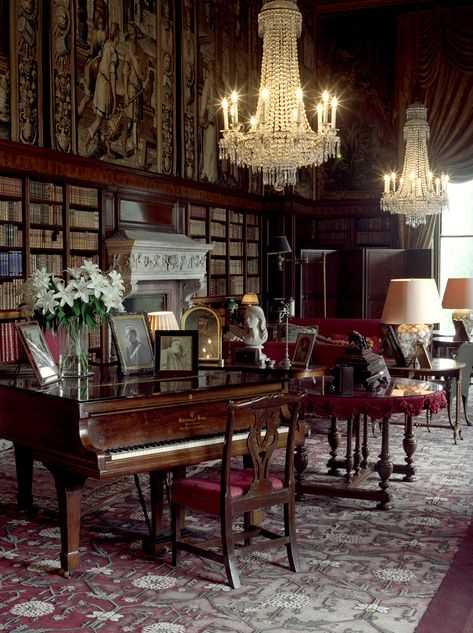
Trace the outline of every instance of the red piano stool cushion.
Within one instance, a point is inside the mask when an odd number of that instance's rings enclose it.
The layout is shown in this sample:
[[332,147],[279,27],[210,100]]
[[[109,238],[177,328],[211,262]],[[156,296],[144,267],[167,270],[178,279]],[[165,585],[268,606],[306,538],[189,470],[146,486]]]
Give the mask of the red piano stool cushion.
[[[188,505],[199,510],[213,514],[220,514],[220,477],[216,477],[205,480],[194,478],[176,480],[172,486],[172,501],[177,504]],[[231,471],[230,482],[230,489],[232,498],[241,497],[246,493],[253,480],[253,469],[243,469]],[[269,475],[269,478],[273,485],[274,489],[283,489],[283,481],[277,477]]]

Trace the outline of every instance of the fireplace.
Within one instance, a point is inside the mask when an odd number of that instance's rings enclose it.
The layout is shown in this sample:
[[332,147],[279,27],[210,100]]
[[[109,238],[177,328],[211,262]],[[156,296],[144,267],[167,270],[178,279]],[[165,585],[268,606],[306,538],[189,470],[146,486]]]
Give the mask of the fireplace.
[[126,286],[125,303],[128,311],[136,311],[171,310],[179,320],[183,311],[191,305],[193,296],[205,286],[207,270],[207,254],[214,246],[195,241],[182,234],[178,234],[128,229],[121,229],[106,240],[108,267],[115,269],[122,274]]

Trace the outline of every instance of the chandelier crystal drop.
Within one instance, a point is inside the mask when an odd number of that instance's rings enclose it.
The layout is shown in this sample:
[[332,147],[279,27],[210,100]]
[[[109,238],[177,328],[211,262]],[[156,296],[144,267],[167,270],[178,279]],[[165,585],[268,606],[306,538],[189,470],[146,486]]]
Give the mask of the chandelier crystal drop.
[[381,197],[380,205],[382,210],[394,214],[406,215],[405,223],[409,226],[416,227],[426,222],[427,216],[440,214],[448,208],[448,199],[447,190],[448,176],[444,174],[437,178],[430,172],[427,145],[430,134],[430,129],[427,119],[427,107],[420,103],[413,103],[406,110],[406,122],[403,135],[406,145],[402,177],[398,181],[396,173],[384,175],[384,192]]
[[317,133],[311,128],[305,110],[300,82],[297,49],[297,40],[302,30],[302,16],[295,2],[288,0],[271,0],[265,2],[258,17],[259,36],[263,38],[263,54],[261,70],[261,80],[256,112],[246,126],[238,120],[238,94],[234,91],[230,98],[222,101],[224,129],[219,143],[221,159],[227,159],[235,165],[248,167],[253,171],[262,174],[263,184],[281,191],[287,186],[294,186],[297,182],[298,168],[305,166],[317,166],[338,154],[340,142],[335,125],[337,104],[336,98],[331,98],[326,90],[317,108]]

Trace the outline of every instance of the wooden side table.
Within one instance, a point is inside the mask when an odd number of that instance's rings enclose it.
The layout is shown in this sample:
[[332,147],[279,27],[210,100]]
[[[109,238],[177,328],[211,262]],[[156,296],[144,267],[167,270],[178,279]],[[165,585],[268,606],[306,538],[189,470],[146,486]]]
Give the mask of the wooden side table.
[[463,344],[466,341],[455,341],[453,336],[434,336],[432,339],[432,351],[434,358],[454,358],[455,353],[459,346]]
[[[413,417],[426,410],[434,413],[447,405],[445,392],[439,384],[401,378],[392,378],[387,387],[381,391],[369,392],[362,388],[354,390],[353,395],[340,395],[321,393],[323,381],[307,387],[307,396],[302,405],[301,414],[315,415],[331,419],[328,441],[329,445],[328,475],[336,480],[335,484],[306,480],[305,471],[308,463],[306,446],[299,446],[296,450],[296,490],[298,495],[309,494],[373,500],[379,509],[390,509],[392,499],[389,483],[392,473],[402,473],[406,482],[416,479],[413,458],[416,448],[416,441],[413,431]],[[404,464],[393,464],[389,452],[390,416],[395,413],[405,413],[403,448],[405,453]],[[376,463],[369,462],[368,432],[367,417],[381,421],[381,449]],[[374,470],[379,476],[378,489],[359,486]],[[345,420],[347,425],[345,457],[338,454],[342,439],[339,422]],[[344,475],[339,474],[339,470],[344,470]]]
[[[455,360],[443,358],[434,358],[432,361],[432,368],[421,368],[409,367],[387,366],[392,376],[399,376],[421,380],[431,380],[440,382],[444,386],[447,399],[447,408],[450,427],[453,431],[454,440],[455,444],[459,436],[462,440],[461,423],[461,370],[465,367],[465,363],[455,361]],[[452,425],[451,412],[452,386],[455,386],[455,423]],[[427,426],[439,428],[450,428],[443,425],[431,423],[431,417],[428,412],[427,419]]]

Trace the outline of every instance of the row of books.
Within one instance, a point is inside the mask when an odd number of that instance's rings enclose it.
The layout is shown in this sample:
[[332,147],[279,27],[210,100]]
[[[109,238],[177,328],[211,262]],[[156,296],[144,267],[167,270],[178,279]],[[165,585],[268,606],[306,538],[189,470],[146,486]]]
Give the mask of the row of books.
[[22,346],[18,336],[14,321],[8,322],[0,322],[0,363],[14,362],[18,360],[22,353]]
[[22,180],[20,179],[3,176],[0,180],[0,195],[6,195],[18,197],[21,197],[22,193]]
[[22,222],[22,202],[19,200],[15,201],[11,200],[0,200],[0,220],[9,221]]
[[189,221],[189,232],[192,238],[195,235],[206,235],[206,221],[198,219],[191,218]]
[[22,300],[22,289],[23,279],[18,278],[0,283],[0,310],[16,310],[21,302]]
[[242,239],[243,235],[243,228],[241,224],[230,224],[230,238],[233,239]]
[[94,188],[83,187],[79,186],[70,186],[70,204],[77,204],[85,206],[98,207],[99,203],[98,190]]
[[259,227],[257,226],[247,226],[247,228],[246,235],[248,240],[259,240],[259,234],[260,236]]
[[[84,261],[84,257],[81,255],[72,255],[71,258],[71,267],[74,268],[78,268],[82,265]],[[86,258],[90,260],[97,265],[100,266],[99,258],[99,254],[94,254]]]
[[0,276],[4,277],[19,276],[23,274],[23,270],[22,251],[6,251],[4,252],[0,252]]
[[212,260],[212,274],[226,274],[226,260],[224,259],[216,259]]
[[230,274],[243,274],[243,261],[241,260],[230,260],[229,264],[230,266]]
[[190,217],[193,218],[199,218],[206,219],[207,215],[207,211],[206,207],[196,206],[191,206],[190,211]]
[[217,220],[225,222],[226,220],[226,209],[222,208],[212,208],[210,214],[211,220]]
[[63,190],[62,186],[51,183],[30,180],[30,185],[29,194],[31,199],[36,199],[48,201],[61,202],[63,201]]
[[243,276],[233,276],[229,278],[229,290],[230,294],[234,295],[235,294],[243,294],[244,292],[244,283]]
[[47,248],[53,250],[58,250],[63,248],[63,234],[62,230],[42,229],[30,229],[30,248]]
[[258,257],[259,255],[259,245],[256,243],[247,243],[246,248],[247,246],[247,256],[250,257]]
[[12,224],[5,224],[0,226],[0,245],[3,246],[21,247],[23,244],[23,230],[16,225]]
[[89,211],[74,209],[70,209],[70,223],[71,227],[79,227],[88,228],[99,229],[100,224],[99,211]]
[[243,242],[230,242],[230,256],[243,256]]
[[211,237],[225,238],[226,236],[226,225],[221,223],[212,223],[211,226]]
[[246,288],[246,292],[251,293],[259,294],[260,292],[260,280],[259,276],[255,277],[248,277],[247,280]]
[[213,243],[214,247],[211,252],[213,256],[226,256],[226,242],[215,242]]
[[30,258],[30,262],[31,270],[34,270],[44,268],[48,271],[56,275],[61,276],[63,273],[64,266],[62,254],[36,253],[31,253]]
[[71,232],[70,239],[71,249],[96,250],[98,250],[98,234],[94,233],[84,232]]
[[42,203],[32,203],[29,205],[30,215],[30,223],[57,225],[63,225],[63,209],[62,205]]
[[259,264],[258,260],[254,259],[248,259],[247,262],[247,273],[250,274],[259,274]]

